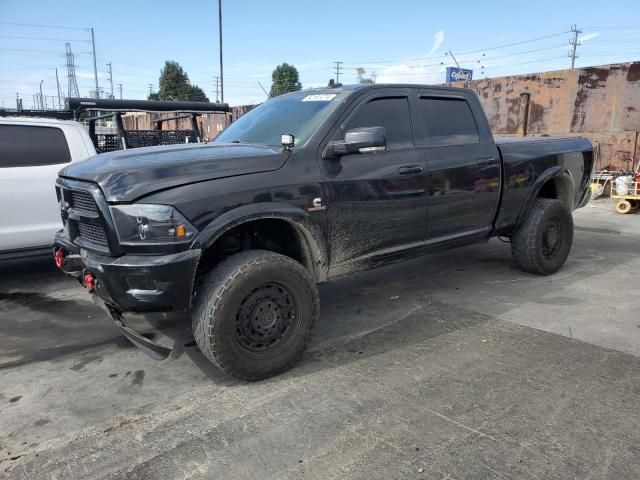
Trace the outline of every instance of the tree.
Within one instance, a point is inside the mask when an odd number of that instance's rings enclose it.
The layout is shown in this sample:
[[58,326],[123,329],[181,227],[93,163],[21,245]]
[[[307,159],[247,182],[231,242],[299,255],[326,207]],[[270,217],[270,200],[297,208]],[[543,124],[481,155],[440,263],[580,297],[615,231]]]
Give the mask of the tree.
[[300,90],[302,86],[299,80],[299,74],[295,66],[284,63],[275,68],[272,74],[272,84],[269,97],[273,97],[287,93]]
[[163,100],[170,101],[185,100],[203,102],[208,102],[209,100],[202,89],[196,85],[191,84],[187,75],[178,62],[172,61],[166,61],[164,67],[161,71],[159,81],[159,89],[157,93],[153,93],[148,96],[148,100]]
[[375,84],[376,75],[374,70],[372,73],[369,77],[366,77],[366,70],[363,68],[358,68],[356,69],[357,73],[358,83],[363,84]]

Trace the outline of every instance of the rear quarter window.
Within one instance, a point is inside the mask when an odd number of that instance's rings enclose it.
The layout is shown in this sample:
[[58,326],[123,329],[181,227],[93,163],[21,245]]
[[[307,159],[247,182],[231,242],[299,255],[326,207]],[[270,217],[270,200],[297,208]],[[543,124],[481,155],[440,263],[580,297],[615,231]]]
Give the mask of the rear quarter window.
[[71,157],[66,138],[63,132],[60,128],[23,125],[0,125],[0,168],[21,167],[39,166],[65,164],[71,162]]

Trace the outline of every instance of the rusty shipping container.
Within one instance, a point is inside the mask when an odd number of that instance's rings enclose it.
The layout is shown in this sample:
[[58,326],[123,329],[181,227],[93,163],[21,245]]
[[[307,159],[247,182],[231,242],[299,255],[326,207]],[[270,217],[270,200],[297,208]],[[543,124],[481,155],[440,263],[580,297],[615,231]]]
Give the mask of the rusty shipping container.
[[[494,133],[513,135],[578,135],[587,137],[593,142],[597,154],[596,170],[635,170],[640,162],[640,62],[624,63],[476,80],[467,82],[467,86],[478,93]],[[464,86],[464,82],[457,82],[455,86]]]

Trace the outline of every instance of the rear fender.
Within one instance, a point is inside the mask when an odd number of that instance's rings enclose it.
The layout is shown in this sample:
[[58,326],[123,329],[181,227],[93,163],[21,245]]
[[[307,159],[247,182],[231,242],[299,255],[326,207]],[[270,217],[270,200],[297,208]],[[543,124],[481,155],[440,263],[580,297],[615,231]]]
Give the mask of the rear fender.
[[309,213],[298,207],[288,204],[276,202],[262,202],[242,206],[226,212],[215,219],[202,230],[194,242],[192,248],[200,248],[204,250],[211,246],[226,232],[242,224],[261,219],[281,219],[291,224],[302,240],[310,261],[308,267],[312,275],[317,282],[327,281],[328,262],[327,247],[322,230],[318,224],[312,221]]
[[572,212],[576,208],[575,199],[575,183],[573,177],[568,169],[564,166],[555,166],[544,171],[535,182],[524,204],[517,221],[516,228],[523,222],[526,215],[532,207],[535,201],[540,195],[543,188],[549,182],[554,182],[555,186],[556,198],[564,202]]

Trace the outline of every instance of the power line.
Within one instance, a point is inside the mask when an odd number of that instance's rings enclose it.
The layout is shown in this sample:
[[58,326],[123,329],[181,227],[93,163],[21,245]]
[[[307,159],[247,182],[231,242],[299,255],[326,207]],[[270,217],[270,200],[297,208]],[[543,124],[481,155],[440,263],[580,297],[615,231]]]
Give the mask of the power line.
[[84,42],[89,43],[89,40],[83,39],[65,39],[61,38],[41,37],[22,36],[6,35],[0,35],[0,38],[8,38],[12,39],[31,40],[48,41],[77,42]]
[[[48,53],[59,54],[60,52],[55,50],[51,50],[31,49],[22,49],[4,48],[0,48],[0,51],[4,51],[25,52],[44,53]],[[89,53],[87,52],[79,52],[83,54]]]
[[[479,53],[511,47],[539,41],[564,35],[566,35],[566,32],[558,32],[551,34],[515,42],[492,46],[475,50],[464,51],[458,52],[458,56],[466,55],[475,53]],[[393,60],[362,61],[356,62],[350,61],[342,62],[346,65],[354,65],[388,63],[398,63],[398,58]],[[414,60],[420,60],[446,58],[446,55],[439,55],[441,56],[421,57],[411,57],[406,59],[407,61]]]
[[0,22],[0,24],[5,25],[20,26],[24,27],[45,28],[58,29],[81,30],[88,30],[88,28],[79,27],[57,26],[52,25],[34,24],[29,24],[9,22]]

